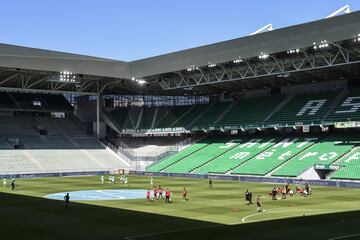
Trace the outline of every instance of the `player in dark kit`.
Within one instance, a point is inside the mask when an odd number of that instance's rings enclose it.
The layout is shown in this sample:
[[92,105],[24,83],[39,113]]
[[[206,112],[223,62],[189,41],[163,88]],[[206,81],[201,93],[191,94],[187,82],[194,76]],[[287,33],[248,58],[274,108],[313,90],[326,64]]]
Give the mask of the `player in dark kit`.
[[245,204],[248,205],[253,204],[252,201],[252,192],[248,190],[246,190],[245,195]]
[[277,190],[275,186],[272,191],[272,200],[278,200],[276,198],[277,194]]
[[11,182],[12,191],[14,191],[16,186],[15,182],[16,180],[17,179],[13,179],[12,184]]
[[147,201],[150,202],[151,200],[150,196],[151,192],[150,194],[150,190],[149,188],[146,194]]
[[209,182],[209,187],[212,188],[212,179],[210,179]]
[[256,200],[257,208],[257,212],[262,212],[262,208],[261,197],[259,194]]
[[307,195],[310,195],[311,193],[310,188],[308,182],[305,183],[305,188]]
[[70,197],[68,192],[64,197],[65,203],[65,207],[68,208],[69,204]]
[[286,186],[286,194],[289,194],[290,188],[290,183],[287,183]]
[[185,201],[189,200],[187,198],[187,191],[185,187],[183,189],[183,194],[182,192],[183,198],[184,202]]

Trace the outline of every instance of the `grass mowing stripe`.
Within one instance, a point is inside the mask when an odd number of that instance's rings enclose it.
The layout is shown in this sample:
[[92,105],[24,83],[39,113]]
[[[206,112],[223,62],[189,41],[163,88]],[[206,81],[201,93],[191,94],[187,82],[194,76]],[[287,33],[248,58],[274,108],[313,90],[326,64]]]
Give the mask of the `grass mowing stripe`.
[[[101,184],[99,176],[92,177],[49,178],[35,179],[17,179],[18,187],[14,193],[8,188],[0,188],[0,211],[2,215],[0,226],[8,231],[2,231],[3,239],[24,239],[24,231],[33,233],[26,236],[27,240],[50,239],[59,240],[64,238],[71,239],[120,239],[133,236],[139,239],[164,239],[203,238],[205,233],[208,239],[232,239],[238,235],[243,239],[263,239],[269,236],[255,229],[271,229],[275,233],[292,235],[292,240],[297,239],[296,234],[300,229],[312,232],[319,239],[328,239],[332,236],[345,236],[358,231],[358,220],[360,216],[360,189],[348,189],[312,186],[313,195],[305,198],[296,195],[285,200],[272,201],[268,194],[274,186],[281,186],[276,184],[251,183],[214,180],[212,189],[208,188],[208,181],[203,179],[192,179],[161,177],[154,177],[155,184],[171,190],[173,203],[167,204],[163,201],[146,202],[145,198],[136,200],[90,202],[90,201],[71,202],[70,208],[65,210],[62,202],[43,199],[44,195],[52,193],[83,190],[124,189],[123,184]],[[262,195],[263,208],[274,215],[266,214],[266,219],[255,220],[256,216],[245,219],[246,224],[239,224],[244,217],[256,214],[256,206],[245,206],[244,201],[244,193],[246,189],[251,189],[255,196]],[[129,175],[129,189],[149,189],[150,177],[133,176]],[[294,216],[289,211],[279,212],[280,209],[304,211],[307,215],[305,219]],[[182,201],[182,188],[187,187],[189,201]],[[340,210],[351,211],[331,214]],[[66,228],[66,232],[61,231]],[[341,220],[346,222],[337,222]]]

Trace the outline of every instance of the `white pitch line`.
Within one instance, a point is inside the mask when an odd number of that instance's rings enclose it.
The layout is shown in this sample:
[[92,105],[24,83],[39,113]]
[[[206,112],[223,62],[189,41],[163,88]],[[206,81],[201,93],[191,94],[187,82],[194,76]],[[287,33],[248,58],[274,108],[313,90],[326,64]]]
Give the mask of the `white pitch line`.
[[[219,225],[211,226],[197,227],[180,229],[180,230],[169,231],[157,232],[145,234],[131,236],[123,237],[123,239],[130,240],[135,240],[136,238],[154,236],[162,234],[173,233],[179,233],[193,230],[197,230],[208,229],[226,226],[227,225],[221,224]],[[272,213],[283,212],[293,212],[298,211],[296,212],[303,211],[310,211],[320,213],[334,213],[343,211],[344,210],[336,211],[337,212],[329,211],[324,211],[309,209],[285,209],[281,208],[278,210],[274,209],[273,211],[270,211],[253,214],[244,217],[242,220],[243,223],[246,223],[246,219],[250,217],[262,214]],[[351,235],[345,236],[338,238],[332,238],[327,240],[335,240],[342,239],[345,237],[357,236],[360,235],[360,234],[354,234],[356,235]],[[233,223],[229,225],[233,225],[238,224],[240,223]]]
[[329,238],[328,240],[335,240],[344,239],[357,236],[360,236],[360,234],[353,234],[349,235],[341,236],[333,238]]
[[296,209],[284,209],[282,210],[275,210],[277,211],[273,210],[274,211],[261,212],[253,214],[246,216],[243,218],[242,217],[242,222],[245,223],[246,223],[246,219],[250,218],[254,216],[268,214],[272,213],[285,212],[298,212],[315,211],[313,210]]

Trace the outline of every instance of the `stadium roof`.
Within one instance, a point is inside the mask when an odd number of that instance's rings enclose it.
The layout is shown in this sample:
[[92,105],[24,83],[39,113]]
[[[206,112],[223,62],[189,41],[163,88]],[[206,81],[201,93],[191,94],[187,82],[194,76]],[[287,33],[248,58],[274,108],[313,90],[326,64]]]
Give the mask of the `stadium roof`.
[[221,63],[231,61],[241,57],[242,59],[256,57],[262,52],[269,54],[273,53],[286,51],[291,49],[302,48],[312,46],[314,42],[325,40],[332,42],[353,38],[354,34],[360,33],[360,10],[352,13],[293,26],[249,36],[239,38],[204,46],[181,51],[130,62],[131,73],[136,77],[142,77],[185,69],[191,66],[205,66],[211,63]]
[[[45,75],[49,73],[68,71],[80,75],[85,75],[87,79],[104,79],[104,84],[92,90],[96,92],[100,89],[114,88],[114,81],[120,81],[123,86],[129,83],[131,79],[146,79],[154,91],[161,91],[167,88],[159,84],[162,74],[172,73],[182,71],[192,67],[199,67],[228,62],[238,59],[246,59],[258,57],[261,53],[268,54],[283,52],[292,49],[299,49],[312,47],[314,42],[319,42],[325,40],[329,42],[338,42],[344,40],[352,39],[360,33],[360,11],[350,13],[339,16],[315,21],[258,34],[176,52],[129,62],[47,50],[24,47],[5,44],[0,44],[0,66],[4,72],[8,70],[38,71]],[[126,89],[132,88],[136,93],[138,87],[134,83]],[[0,80],[0,88],[4,87]],[[92,87],[82,86],[89,89]]]

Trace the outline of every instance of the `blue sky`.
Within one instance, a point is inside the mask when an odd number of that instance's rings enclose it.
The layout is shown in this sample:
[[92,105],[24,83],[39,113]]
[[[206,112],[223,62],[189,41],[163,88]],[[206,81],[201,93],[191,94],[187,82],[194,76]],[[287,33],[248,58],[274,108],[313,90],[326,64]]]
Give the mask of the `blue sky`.
[[244,36],[269,23],[273,23],[274,29],[320,19],[346,4],[350,5],[352,11],[360,10],[360,0],[275,0],[254,0],[248,1],[234,0],[103,0],[8,0],[2,2],[0,18],[0,42],[5,43],[77,53],[129,61],[208,44],[239,37]]

